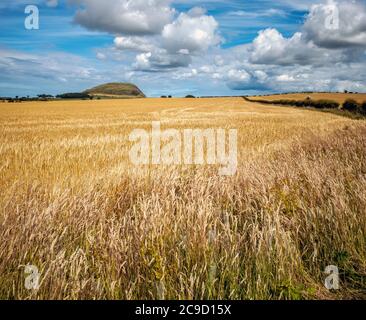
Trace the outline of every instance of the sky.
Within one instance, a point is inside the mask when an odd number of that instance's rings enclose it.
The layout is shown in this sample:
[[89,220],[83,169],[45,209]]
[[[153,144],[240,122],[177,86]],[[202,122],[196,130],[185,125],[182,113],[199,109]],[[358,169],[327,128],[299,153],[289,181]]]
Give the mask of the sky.
[[[78,92],[106,82],[130,82],[139,86],[147,96],[171,95],[175,96],[196,95],[241,95],[304,91],[343,91],[366,92],[366,0],[343,1],[327,0],[226,0],[57,0],[2,0],[0,4],[0,96],[34,96],[40,94],[58,94],[68,92]],[[34,18],[35,10],[27,11],[29,5],[35,6],[38,12],[38,29]]]

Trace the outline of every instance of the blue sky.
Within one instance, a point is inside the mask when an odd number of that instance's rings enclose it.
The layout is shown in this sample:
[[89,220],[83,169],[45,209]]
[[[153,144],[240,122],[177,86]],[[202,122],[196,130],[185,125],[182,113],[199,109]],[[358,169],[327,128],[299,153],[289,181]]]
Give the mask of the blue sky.
[[[1,17],[0,22],[0,96],[30,95],[79,91],[104,82],[128,81],[137,84],[149,97],[169,94],[180,96],[188,94],[207,95],[235,95],[293,91],[341,91],[346,89],[353,91],[366,91],[365,57],[366,43],[366,12],[364,0],[350,2],[313,0],[293,1],[282,0],[275,2],[264,0],[251,1],[235,0],[224,1],[216,0],[201,1],[189,0],[150,0],[150,7],[145,0],[109,0],[105,1],[89,0],[48,1],[44,0],[3,0],[0,6]],[[36,5],[39,10],[39,30],[27,30],[24,26],[26,15],[23,10],[30,4]],[[328,27],[329,15],[337,19],[337,25]]]

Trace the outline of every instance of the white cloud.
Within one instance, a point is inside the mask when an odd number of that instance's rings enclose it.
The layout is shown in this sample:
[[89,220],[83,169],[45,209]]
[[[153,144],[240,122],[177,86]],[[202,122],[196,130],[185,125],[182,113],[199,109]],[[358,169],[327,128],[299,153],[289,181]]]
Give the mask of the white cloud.
[[268,77],[267,73],[261,70],[256,70],[254,71],[254,75],[258,80],[260,82],[265,82],[268,78]]
[[294,34],[291,38],[285,38],[280,32],[275,29],[267,29],[260,32],[257,38],[253,42],[251,49],[250,62],[257,64],[291,65],[297,64],[301,65],[314,64],[321,64],[325,62],[329,63],[334,60],[338,61],[347,58],[336,52],[330,55],[328,51],[317,47],[311,42],[305,42],[302,33],[298,32]]
[[278,81],[283,82],[290,82],[295,81],[295,78],[293,76],[285,74],[283,74],[276,77],[277,82]]
[[[199,7],[195,7],[186,13],[182,13],[172,22],[165,25],[160,35],[150,36],[119,36],[114,39],[114,48],[120,50],[125,50],[137,53],[133,67],[135,70],[146,71],[166,71],[170,69],[185,67],[189,66],[193,57],[204,55],[208,49],[217,45],[221,41],[217,33],[218,24],[213,17],[205,15],[205,10]],[[185,73],[195,75],[190,71]]]
[[171,53],[181,52],[182,49],[190,53],[201,52],[206,50],[210,47],[219,44],[220,38],[217,34],[218,23],[212,16],[202,15],[202,11],[198,9],[194,9],[187,13],[181,13],[175,21],[164,26],[162,33],[162,41],[163,47],[167,49]]
[[351,46],[361,46],[366,47],[366,7],[365,3],[356,2],[350,3],[348,1],[339,3],[329,0],[327,4],[314,5],[311,9],[310,13],[304,25],[303,31],[305,36],[308,41],[313,41],[317,46],[331,49],[338,48],[348,48]]
[[244,70],[242,70],[230,69],[227,74],[227,78],[229,81],[238,82],[238,81],[243,82],[249,82],[251,78],[250,74]]
[[149,40],[142,37],[115,37],[114,42],[115,48],[122,50],[128,50],[137,51],[148,52],[153,50],[154,46]]
[[47,0],[46,3],[47,6],[50,7],[57,7],[58,5],[58,0]]
[[89,29],[108,32],[116,34],[129,35],[159,34],[165,25],[171,21],[174,15],[175,10],[170,5],[170,0],[117,0],[72,0],[70,1],[82,6],[77,12],[75,16],[75,22]]
[[101,60],[105,60],[107,57],[104,53],[100,52],[96,52],[98,53],[96,55],[97,59]]
[[[280,32],[275,29],[267,29],[261,31],[251,46],[250,62],[258,64],[289,65],[318,65],[333,64],[337,62],[346,62],[357,61],[363,54],[362,47],[366,47],[366,6],[356,2],[354,3],[347,3],[343,2],[338,4],[331,1],[326,4],[314,5],[311,10],[301,30],[289,38],[285,38]],[[351,50],[352,46],[360,47]]]
[[136,58],[135,62],[133,66],[135,70],[145,71],[150,72],[154,72],[168,70],[183,67],[187,67],[191,62],[191,58],[189,55],[179,54],[169,54],[166,50],[162,49],[157,49],[153,52],[150,52],[138,54]]

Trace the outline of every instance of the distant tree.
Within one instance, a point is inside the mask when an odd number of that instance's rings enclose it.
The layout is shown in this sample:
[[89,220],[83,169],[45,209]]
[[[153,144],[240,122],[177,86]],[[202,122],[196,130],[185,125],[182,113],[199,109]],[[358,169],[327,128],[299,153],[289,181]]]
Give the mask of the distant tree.
[[348,90],[344,90],[344,93],[347,94],[348,92]]
[[169,94],[168,98],[172,98],[171,94],[170,96]]
[[40,94],[36,96],[39,98],[54,98],[54,96],[53,95],[45,94]]
[[161,98],[167,98],[167,96],[163,95],[162,94]]
[[57,98],[64,99],[90,99],[90,96],[88,94],[82,93],[64,93],[66,94],[57,95]]
[[191,95],[187,95],[186,98],[195,98],[195,96]]

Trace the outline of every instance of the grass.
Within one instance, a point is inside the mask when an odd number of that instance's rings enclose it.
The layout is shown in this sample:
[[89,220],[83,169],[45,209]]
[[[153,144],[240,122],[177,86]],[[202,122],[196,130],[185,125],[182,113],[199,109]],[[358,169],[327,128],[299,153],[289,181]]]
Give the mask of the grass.
[[[306,299],[365,298],[366,254],[366,122],[308,110],[249,103],[240,98],[219,99],[153,99],[50,102],[33,102],[14,105],[0,104],[1,157],[0,174],[0,298],[5,299]],[[235,177],[219,177],[214,167],[135,167],[128,161],[128,134],[135,128],[150,128],[152,120],[160,120],[165,128],[237,128],[239,132],[239,167]],[[36,265],[41,272],[41,285],[39,291],[28,291],[24,286],[24,266],[28,264]],[[336,264],[341,271],[341,290],[329,292],[324,286],[325,266]]]

